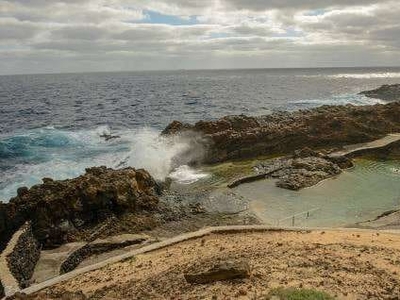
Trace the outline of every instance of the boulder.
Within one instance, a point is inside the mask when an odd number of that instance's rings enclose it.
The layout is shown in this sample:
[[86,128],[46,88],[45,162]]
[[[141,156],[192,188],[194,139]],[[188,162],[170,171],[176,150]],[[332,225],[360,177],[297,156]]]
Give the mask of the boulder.
[[241,279],[250,277],[250,267],[247,261],[243,260],[229,260],[225,261],[216,263],[211,266],[207,267],[208,266],[203,267],[203,270],[199,270],[195,272],[189,272],[184,274],[185,279],[188,283],[197,284],[203,284],[212,283],[216,281],[237,279]]

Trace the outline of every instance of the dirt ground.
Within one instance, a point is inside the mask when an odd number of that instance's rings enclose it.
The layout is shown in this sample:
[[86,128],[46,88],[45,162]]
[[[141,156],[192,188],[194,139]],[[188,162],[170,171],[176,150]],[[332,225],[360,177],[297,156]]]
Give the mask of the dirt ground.
[[[184,242],[126,260],[80,276],[42,291],[37,299],[52,299],[69,291],[73,292],[82,291],[84,295],[90,299],[262,299],[271,289],[279,287],[291,287],[310,288],[326,292],[339,299],[400,299],[400,234],[372,231],[348,231],[330,230],[307,232],[266,232],[214,234],[205,237]],[[201,270],[207,263],[241,258],[247,260],[251,267],[251,276],[247,279],[215,282],[211,284],[190,284],[185,281],[184,274],[187,270]]]

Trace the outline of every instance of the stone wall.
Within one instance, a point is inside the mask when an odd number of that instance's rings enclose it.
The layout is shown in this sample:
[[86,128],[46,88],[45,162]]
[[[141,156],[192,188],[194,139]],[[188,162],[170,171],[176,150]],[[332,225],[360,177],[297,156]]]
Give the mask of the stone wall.
[[1,281],[0,282],[0,298],[3,298],[5,296],[4,292],[4,288]]
[[29,286],[29,281],[33,274],[34,269],[38,260],[40,256],[40,247],[38,241],[34,237],[32,233],[32,229],[30,223],[27,223],[21,228],[23,231],[19,237],[11,252],[7,257],[8,267],[11,273],[17,281],[20,287],[23,288]]
[[97,241],[88,244],[78,249],[72,253],[62,264],[60,268],[60,274],[68,273],[77,268],[80,263],[86,259],[94,255],[98,255],[104,253],[141,243],[147,240],[142,237],[136,237],[138,238],[129,239],[118,242]]

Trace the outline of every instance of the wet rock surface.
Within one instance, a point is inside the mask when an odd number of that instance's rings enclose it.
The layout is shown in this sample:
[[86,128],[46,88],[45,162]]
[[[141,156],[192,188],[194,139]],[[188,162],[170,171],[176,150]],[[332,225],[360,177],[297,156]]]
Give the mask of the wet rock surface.
[[[340,174],[341,170],[339,166],[324,158],[318,157],[307,157],[303,158],[299,158],[279,159],[271,164],[279,164],[282,166],[280,170],[271,174],[270,177],[279,179],[276,184],[279,187],[294,190],[298,190],[303,188],[312,186],[323,180],[331,177]],[[262,168],[268,167],[268,164],[259,166]]]
[[344,169],[354,166],[351,160],[345,157],[331,157],[324,153],[314,151],[308,148],[303,148],[305,149],[295,151],[292,156],[273,159],[262,162],[255,167],[256,174],[247,177],[241,178],[227,186],[232,188],[244,183],[267,178],[271,178],[278,179],[276,185],[279,187],[292,190],[298,190],[303,188],[310,187],[325,179],[335,176],[341,173],[343,168]]
[[[115,170],[104,167],[95,167],[87,169],[85,174],[73,179],[57,181],[47,178],[43,179],[43,184],[36,185],[29,189],[25,188],[19,188],[17,197],[12,198],[8,204],[0,203],[0,241],[3,247],[15,230],[27,221],[31,221],[33,235],[46,248],[55,247],[69,241],[73,241],[80,232],[96,226],[113,216],[120,216],[127,212],[139,215],[145,212],[158,210],[160,190],[159,186],[147,171],[130,168]],[[144,222],[143,227],[151,226],[151,221],[138,218]]]
[[200,134],[204,137],[206,152],[204,160],[207,163],[223,162],[229,160],[256,157],[261,155],[286,154],[305,147],[316,149],[338,147],[345,145],[372,141],[392,132],[400,132],[400,102],[393,102],[384,105],[380,104],[371,106],[355,106],[351,105],[339,106],[322,106],[314,109],[291,112],[278,112],[270,115],[254,117],[250,117],[243,115],[229,116],[213,121],[200,121],[193,125],[185,124],[175,121],[165,128],[162,134],[180,134],[190,131]]
[[383,85],[377,89],[366,91],[361,92],[360,94],[367,96],[367,97],[379,99],[386,101],[399,101],[400,99],[400,84],[393,84],[391,85]]
[[211,283],[217,281],[237,279],[241,279],[250,277],[250,266],[247,260],[228,260],[226,261],[215,262],[210,266],[204,265],[199,269],[192,270],[184,274],[185,279],[188,283],[197,284],[204,284]]

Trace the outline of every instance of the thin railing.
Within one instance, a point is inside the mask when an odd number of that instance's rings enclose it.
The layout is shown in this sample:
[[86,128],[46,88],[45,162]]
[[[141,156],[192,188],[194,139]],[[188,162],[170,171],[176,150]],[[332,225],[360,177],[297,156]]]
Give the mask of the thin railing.
[[321,209],[319,208],[316,208],[308,210],[298,213],[297,213],[288,217],[281,219],[277,221],[277,226],[279,226],[281,222],[288,220],[291,220],[291,226],[294,227],[296,222],[296,218],[303,216],[307,219],[311,216],[311,213],[315,212]]

